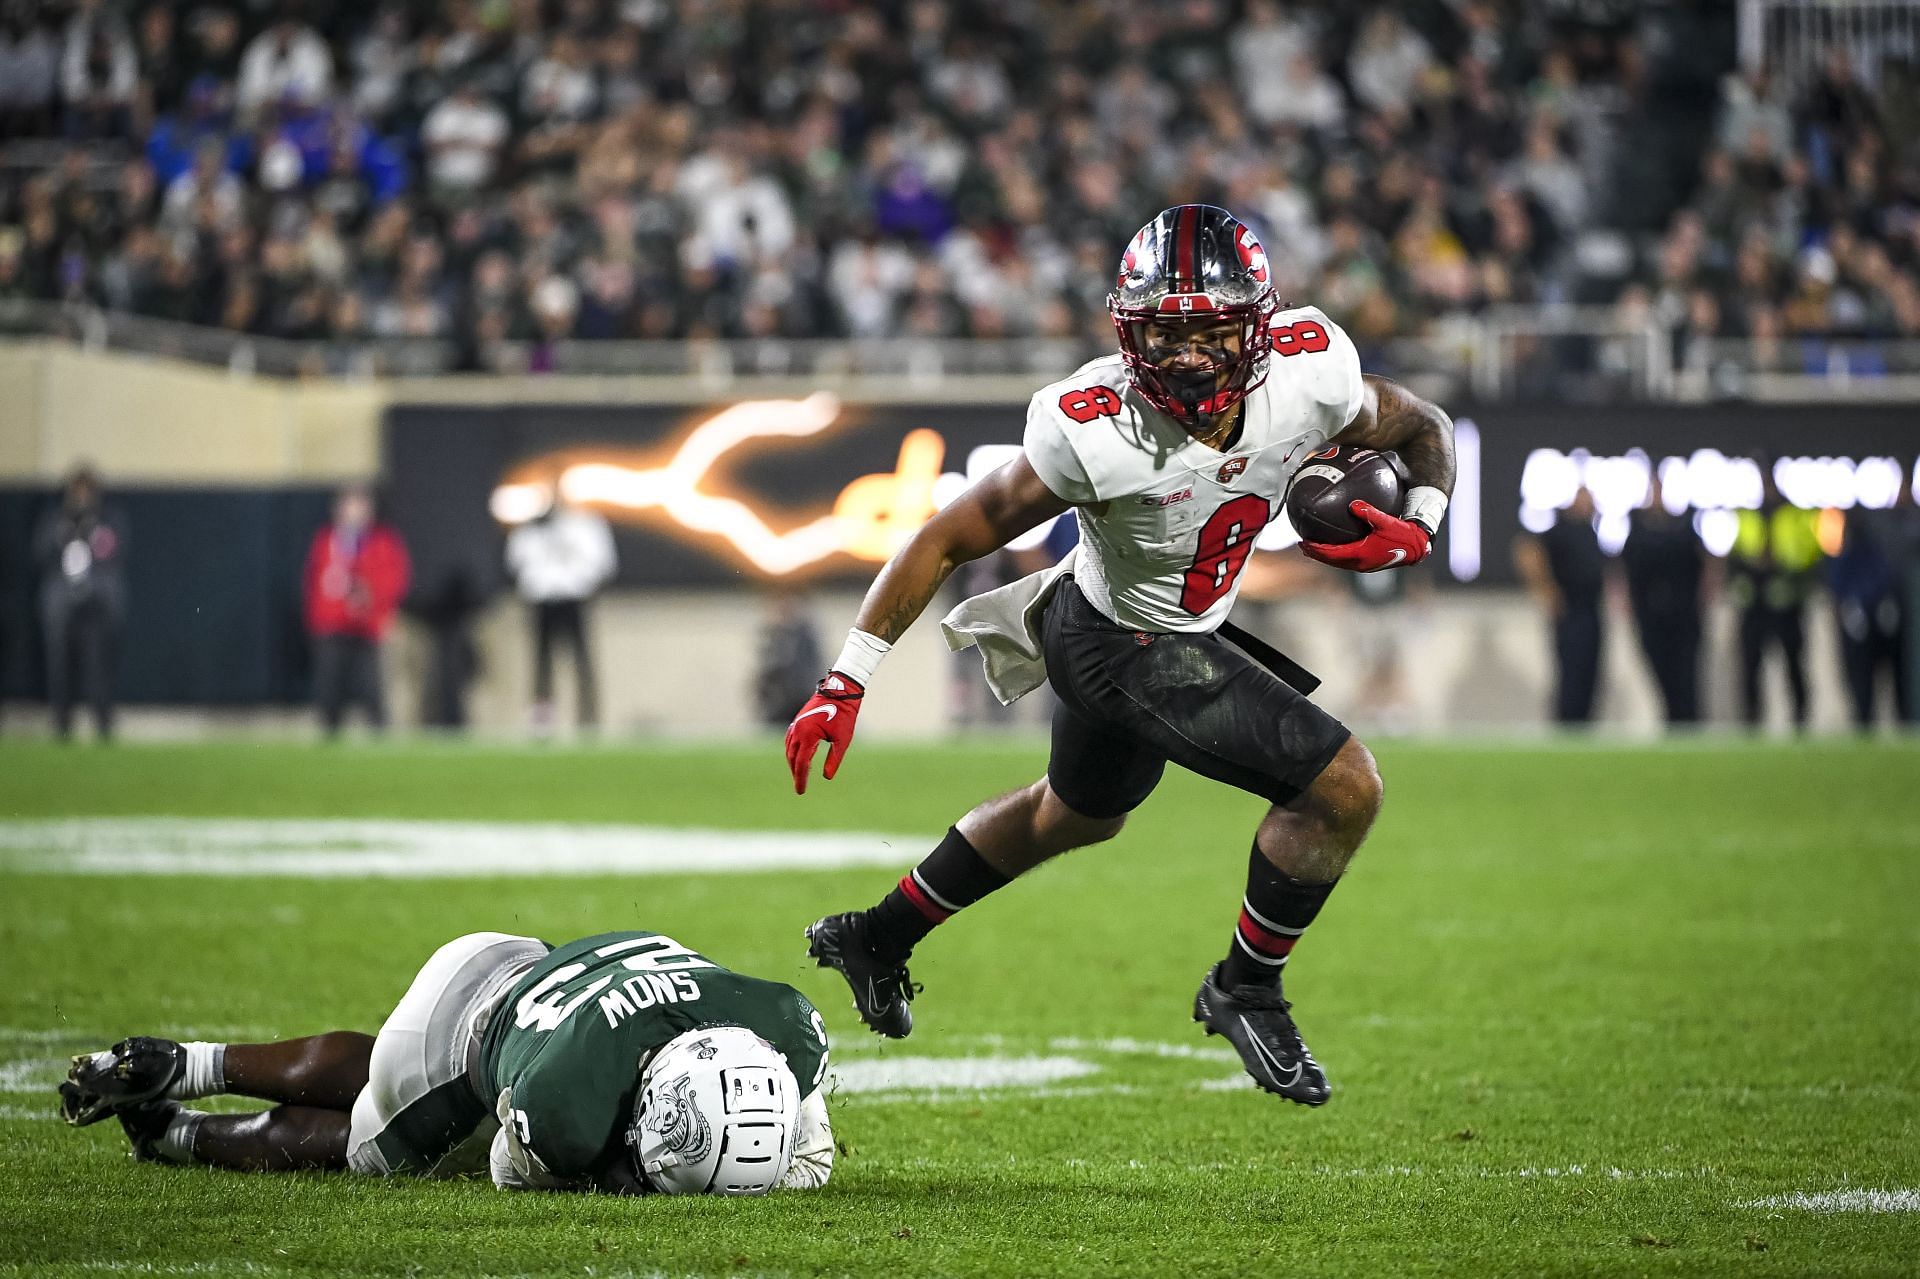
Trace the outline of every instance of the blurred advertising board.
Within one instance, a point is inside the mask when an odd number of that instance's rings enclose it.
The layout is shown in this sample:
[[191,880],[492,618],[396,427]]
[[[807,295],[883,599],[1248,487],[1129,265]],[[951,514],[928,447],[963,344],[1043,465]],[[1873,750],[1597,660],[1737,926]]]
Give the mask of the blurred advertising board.
[[[818,393],[801,399],[739,400],[700,406],[403,406],[387,411],[385,457],[392,511],[415,550],[423,591],[450,574],[483,595],[499,588],[503,530],[546,509],[556,495],[607,514],[620,540],[622,586],[705,587],[772,581],[862,581],[941,505],[1016,453],[1025,405],[848,404]],[[1920,414],[1900,405],[1762,406],[1730,403],[1698,406],[1456,406],[1461,474],[1440,550],[1442,582],[1513,583],[1510,543],[1522,531],[1543,529],[1583,484],[1595,495],[1603,546],[1618,547],[1629,511],[1648,500],[1650,476],[1659,475],[1668,506],[1691,515],[1710,549],[1724,550],[1734,509],[1759,502],[1761,465],[1769,466],[1787,499],[1814,507],[1887,506],[1909,498],[1920,453]],[[1279,519],[1261,544],[1282,549],[1295,539]]]

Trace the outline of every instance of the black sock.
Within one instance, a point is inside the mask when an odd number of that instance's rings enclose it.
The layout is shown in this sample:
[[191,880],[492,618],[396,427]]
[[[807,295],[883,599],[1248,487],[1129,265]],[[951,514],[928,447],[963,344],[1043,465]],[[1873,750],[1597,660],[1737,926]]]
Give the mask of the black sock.
[[957,829],[951,827],[940,844],[914,869],[907,873],[884,899],[865,914],[876,951],[884,957],[904,960],[920,940],[946,919],[1011,881],[987,863]]
[[1256,841],[1251,854],[1247,888],[1233,943],[1221,970],[1220,984],[1227,988],[1244,985],[1278,986],[1292,947],[1323,906],[1339,880],[1317,884],[1299,882],[1272,865],[1261,852]]

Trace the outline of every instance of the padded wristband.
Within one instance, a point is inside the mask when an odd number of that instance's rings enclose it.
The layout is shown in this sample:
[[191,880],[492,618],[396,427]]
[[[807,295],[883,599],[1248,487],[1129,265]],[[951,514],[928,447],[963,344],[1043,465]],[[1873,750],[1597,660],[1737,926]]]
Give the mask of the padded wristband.
[[831,669],[850,676],[864,688],[870,683],[873,674],[880,662],[891,650],[891,645],[868,633],[855,628],[850,630],[841,654],[831,665]]
[[1401,518],[1419,522],[1431,533],[1437,533],[1446,511],[1449,501],[1448,495],[1440,489],[1430,486],[1419,486],[1410,490],[1407,494]]

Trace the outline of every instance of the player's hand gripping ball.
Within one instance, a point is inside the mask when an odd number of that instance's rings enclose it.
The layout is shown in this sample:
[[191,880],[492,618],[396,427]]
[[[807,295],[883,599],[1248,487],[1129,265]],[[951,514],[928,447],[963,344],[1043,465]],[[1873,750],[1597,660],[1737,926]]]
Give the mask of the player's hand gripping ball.
[[1339,568],[1363,572],[1410,565],[1424,559],[1431,549],[1431,533],[1422,525],[1387,513],[1402,508],[1408,478],[1397,456],[1372,449],[1333,445],[1308,458],[1289,486],[1284,504],[1307,556]]

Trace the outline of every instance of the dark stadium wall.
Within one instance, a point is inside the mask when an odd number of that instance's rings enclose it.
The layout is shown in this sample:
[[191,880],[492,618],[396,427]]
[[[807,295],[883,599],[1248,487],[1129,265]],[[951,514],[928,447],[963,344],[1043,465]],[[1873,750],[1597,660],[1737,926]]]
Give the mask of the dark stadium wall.
[[[128,599],[118,658],[117,692],[120,700],[135,703],[235,705],[302,702],[307,692],[309,660],[301,613],[301,577],[308,541],[329,515],[330,490],[307,487],[191,489],[111,488],[107,499],[124,513],[128,529],[126,572]],[[41,513],[57,499],[49,489],[0,488],[0,698],[37,699],[45,695],[37,574],[31,560],[31,532]]]

